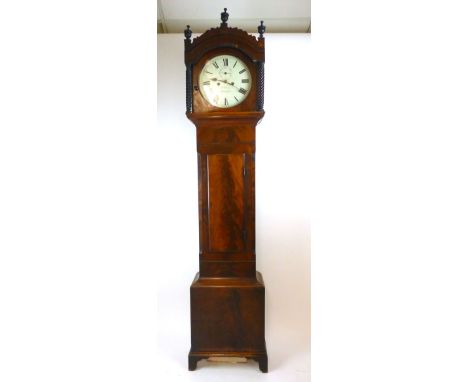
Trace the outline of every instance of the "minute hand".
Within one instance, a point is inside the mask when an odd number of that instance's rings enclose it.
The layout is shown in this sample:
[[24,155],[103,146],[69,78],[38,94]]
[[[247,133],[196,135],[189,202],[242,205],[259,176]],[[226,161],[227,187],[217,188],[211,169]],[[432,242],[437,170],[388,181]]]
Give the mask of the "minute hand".
[[215,81],[219,81],[229,85],[236,88],[238,90],[240,90],[240,88],[234,85],[234,83],[229,82],[226,80],[219,79],[215,78],[211,78],[208,80]]
[[229,85],[237,89],[238,90],[240,90],[240,88],[236,86],[235,86],[233,82],[232,83],[227,81],[228,80],[220,80],[220,81]]

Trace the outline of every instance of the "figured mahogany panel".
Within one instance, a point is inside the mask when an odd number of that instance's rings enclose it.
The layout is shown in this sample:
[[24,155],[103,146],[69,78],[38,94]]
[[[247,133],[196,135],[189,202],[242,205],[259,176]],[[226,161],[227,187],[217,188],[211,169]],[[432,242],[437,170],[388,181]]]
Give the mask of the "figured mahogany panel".
[[244,143],[255,144],[255,127],[248,123],[243,123],[232,121],[227,123],[216,125],[204,124],[197,128],[197,144],[210,144],[229,143],[233,144]]
[[266,352],[264,336],[265,328],[264,310],[265,300],[265,290],[263,280],[257,271],[251,279],[233,278],[229,279],[203,278],[196,278],[192,284],[190,292],[192,305],[191,318],[192,336],[192,351],[261,351]]
[[190,288],[191,310],[191,347],[189,355],[189,370],[195,370],[198,361],[213,356],[244,357],[258,361],[261,370],[266,373],[268,369],[268,359],[265,341],[265,287],[261,274],[257,271],[251,279],[241,278],[204,278],[197,274]]
[[[199,212],[200,234],[200,273],[202,277],[255,277],[255,136],[255,121],[250,118],[261,118],[262,112],[243,117],[240,122],[235,123],[233,119],[224,115],[215,117],[203,118],[197,122],[197,143],[199,170]],[[229,243],[229,237],[237,238]],[[226,203],[222,202],[222,195],[226,199]],[[223,210],[227,217],[223,220]],[[219,224],[224,221],[225,227]]]
[[234,252],[242,251],[244,247],[244,212],[245,208],[244,201],[244,154],[214,154],[208,156],[208,198],[209,240],[209,245],[210,251],[221,252],[231,251]]

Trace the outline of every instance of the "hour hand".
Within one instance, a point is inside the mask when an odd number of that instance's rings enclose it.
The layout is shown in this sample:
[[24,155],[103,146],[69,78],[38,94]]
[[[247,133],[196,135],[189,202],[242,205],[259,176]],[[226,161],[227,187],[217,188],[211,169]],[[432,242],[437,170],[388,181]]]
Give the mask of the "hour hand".
[[240,89],[238,87],[234,85],[234,82],[229,82],[226,80],[221,80],[221,82],[223,82],[236,88],[236,89]]

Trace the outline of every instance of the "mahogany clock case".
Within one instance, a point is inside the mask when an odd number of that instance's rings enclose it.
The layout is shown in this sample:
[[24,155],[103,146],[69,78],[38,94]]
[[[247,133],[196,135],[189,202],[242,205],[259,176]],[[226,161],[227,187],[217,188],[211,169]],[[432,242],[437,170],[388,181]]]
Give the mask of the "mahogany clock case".
[[[214,357],[243,357],[258,361],[261,372],[268,372],[268,361],[265,338],[265,287],[261,274],[256,271],[255,238],[255,132],[256,126],[263,116],[263,97],[264,27],[262,21],[259,31],[260,35],[258,39],[239,29],[227,27],[228,14],[226,10],[221,14],[222,22],[218,28],[212,28],[192,41],[189,26],[185,31],[186,96],[187,116],[196,126],[198,160],[199,216],[199,270],[190,288],[191,336],[191,347],[188,358],[189,370],[195,370],[199,359]],[[206,63],[214,57],[223,54],[238,57],[249,69],[252,81],[251,88],[245,99],[235,107],[217,108],[206,101],[201,94],[198,79]]]

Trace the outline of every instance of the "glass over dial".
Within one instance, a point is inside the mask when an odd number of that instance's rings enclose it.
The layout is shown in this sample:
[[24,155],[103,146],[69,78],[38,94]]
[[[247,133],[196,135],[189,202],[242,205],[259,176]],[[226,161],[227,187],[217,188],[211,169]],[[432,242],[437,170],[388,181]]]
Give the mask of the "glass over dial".
[[252,85],[252,80],[250,72],[246,64],[240,58],[230,55],[219,55],[208,60],[199,75],[199,88],[204,99],[214,106],[222,108],[227,108],[235,106],[243,102],[249,93]]

